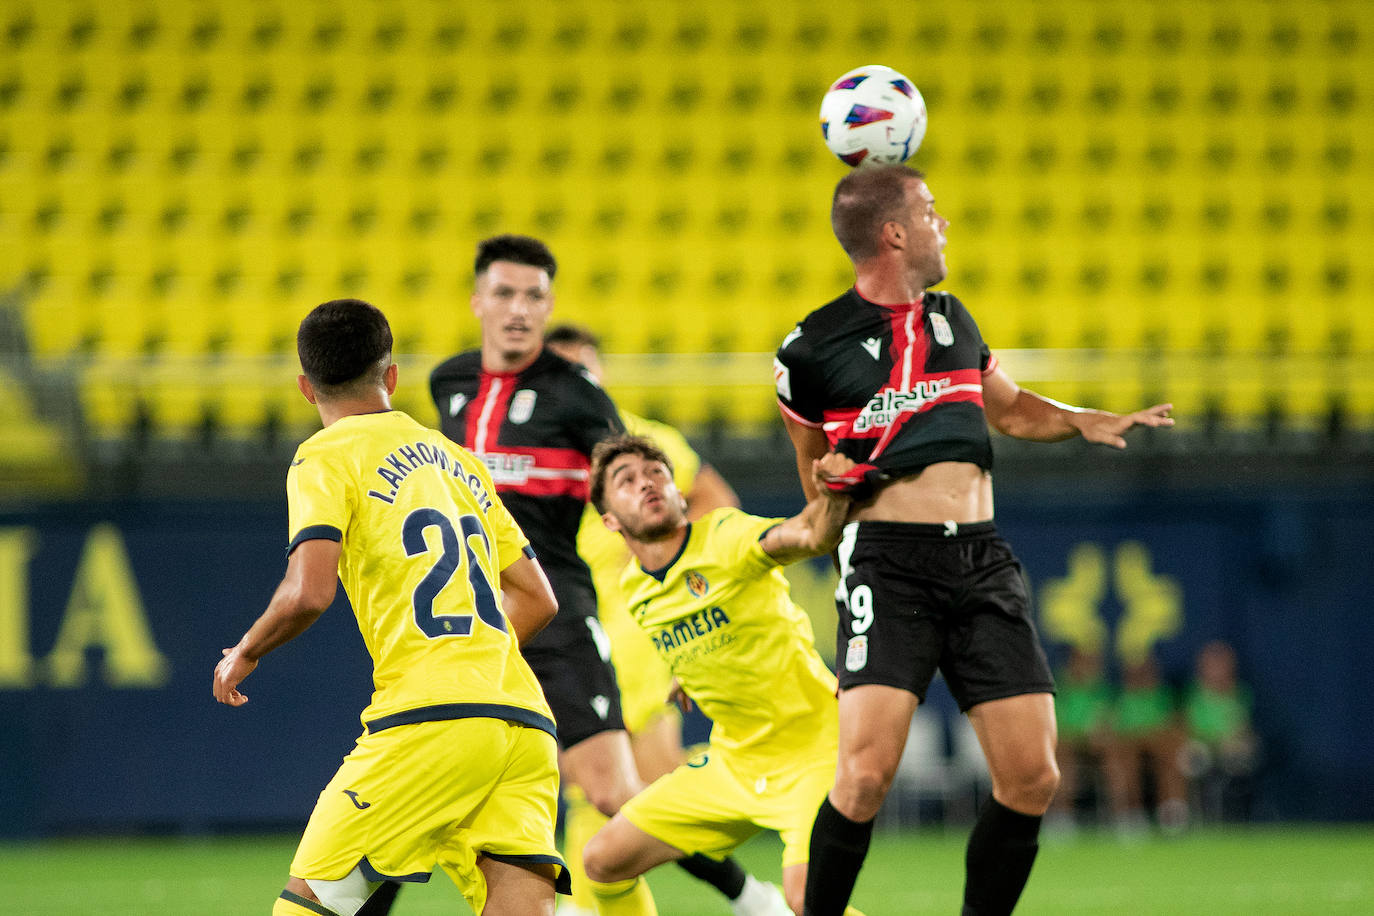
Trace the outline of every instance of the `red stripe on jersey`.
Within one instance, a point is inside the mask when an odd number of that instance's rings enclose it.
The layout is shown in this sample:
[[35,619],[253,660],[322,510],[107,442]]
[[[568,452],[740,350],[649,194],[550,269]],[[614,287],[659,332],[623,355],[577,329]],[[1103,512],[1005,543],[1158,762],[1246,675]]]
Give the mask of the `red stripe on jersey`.
[[481,372],[478,391],[467,417],[466,442],[471,443],[473,452],[482,453],[496,446],[500,427],[508,412],[510,399],[513,393],[516,380],[514,376]]

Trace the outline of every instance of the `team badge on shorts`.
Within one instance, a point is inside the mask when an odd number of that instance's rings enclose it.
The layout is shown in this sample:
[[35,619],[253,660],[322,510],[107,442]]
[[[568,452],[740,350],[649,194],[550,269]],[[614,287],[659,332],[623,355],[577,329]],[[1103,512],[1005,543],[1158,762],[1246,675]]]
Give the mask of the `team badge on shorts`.
[[709,584],[705,577],[695,570],[690,570],[685,575],[685,582],[690,593],[695,597],[699,598],[704,596],[709,589]]
[[951,327],[943,314],[931,313],[929,316],[935,341],[942,346],[951,346],[954,342],[954,336]]
[[857,635],[849,638],[845,660],[846,671],[855,672],[865,668],[868,658],[868,635]]

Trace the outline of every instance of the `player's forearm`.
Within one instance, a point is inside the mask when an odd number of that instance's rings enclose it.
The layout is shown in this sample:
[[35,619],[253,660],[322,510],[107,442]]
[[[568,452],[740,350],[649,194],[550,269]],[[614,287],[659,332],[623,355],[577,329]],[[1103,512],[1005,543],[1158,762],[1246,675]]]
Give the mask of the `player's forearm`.
[[311,600],[294,588],[284,583],[278,589],[267,609],[245,634],[236,647],[243,657],[255,661],[299,635],[311,626],[327,608],[327,603],[320,607],[319,599]]
[[993,420],[994,428],[1005,435],[1027,440],[1047,442],[1062,441],[1080,434],[1079,420],[1085,415],[1096,412],[1088,409],[1067,405],[1023,388],[1018,391],[1013,405]]
[[850,504],[848,497],[831,494],[827,491],[825,495],[818,496],[810,501],[802,512],[770,531],[763,541],[764,550],[774,559],[783,565],[831,552],[838,543]]

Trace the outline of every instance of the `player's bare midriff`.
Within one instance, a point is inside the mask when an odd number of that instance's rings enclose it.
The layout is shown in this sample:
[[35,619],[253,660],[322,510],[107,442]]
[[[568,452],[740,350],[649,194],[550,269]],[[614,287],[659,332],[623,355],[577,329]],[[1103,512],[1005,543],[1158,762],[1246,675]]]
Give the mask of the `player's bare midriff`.
[[976,465],[966,462],[941,462],[926,467],[916,474],[901,478],[883,487],[872,500],[855,506],[849,515],[850,520],[869,521],[886,521],[939,524],[949,521],[965,524],[993,519],[993,502],[991,474]]

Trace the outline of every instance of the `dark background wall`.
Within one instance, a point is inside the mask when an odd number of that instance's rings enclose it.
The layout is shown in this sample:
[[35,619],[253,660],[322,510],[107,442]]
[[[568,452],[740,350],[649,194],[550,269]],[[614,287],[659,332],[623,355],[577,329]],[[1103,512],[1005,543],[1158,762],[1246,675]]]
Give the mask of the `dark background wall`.
[[[368,660],[342,593],[333,608],[303,637],[270,656],[243,686],[251,701],[240,710],[219,706],[210,697],[214,663],[261,611],[284,570],[285,514],[282,500],[142,500],[42,505],[0,511],[0,764],[9,801],[0,832],[19,835],[136,828],[187,831],[298,824],[357,733],[370,688]],[[1095,556],[1107,564],[1107,583],[1081,602],[1115,640],[1132,605],[1117,571],[1124,556],[1144,557],[1156,616],[1154,650],[1169,681],[1183,684],[1197,647],[1221,637],[1235,644],[1267,752],[1257,811],[1281,819],[1374,819],[1374,715],[1369,704],[1374,623],[1367,598],[1374,491],[1363,478],[1275,482],[1267,475],[1230,474],[1195,484],[1134,479],[1128,488],[1089,475],[1017,474],[1014,465],[999,483],[998,523],[1023,559],[1041,607],[1073,581],[1072,557]],[[784,479],[742,489],[746,508],[765,514],[795,511],[794,482]],[[1170,595],[1182,617],[1171,624]]]

